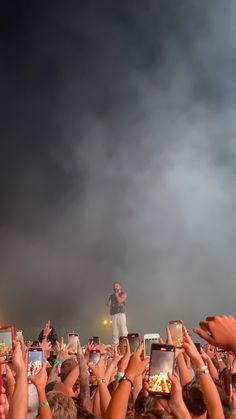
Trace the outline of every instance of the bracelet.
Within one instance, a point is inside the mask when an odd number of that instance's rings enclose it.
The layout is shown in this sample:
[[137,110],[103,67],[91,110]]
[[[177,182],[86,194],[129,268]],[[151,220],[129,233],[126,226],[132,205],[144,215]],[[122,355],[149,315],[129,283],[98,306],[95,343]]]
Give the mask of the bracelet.
[[96,383],[101,384],[106,384],[106,380],[104,379],[100,379],[96,381],[98,382]]
[[39,403],[39,407],[41,407],[48,406],[49,408],[49,404],[48,401],[43,401]]
[[56,359],[53,364],[54,367],[55,365],[55,367],[59,365],[60,363],[58,359]]
[[207,366],[205,365],[201,367],[196,369],[195,374],[197,378],[201,375],[209,374],[209,370]]
[[43,335],[42,338],[42,340],[47,339],[47,336]]
[[120,380],[120,382],[125,381],[130,383],[131,385],[131,390],[133,390],[134,386],[132,381],[127,377],[124,375]]
[[123,372],[117,372],[117,373],[114,377],[116,381],[119,381],[124,377],[125,373]]

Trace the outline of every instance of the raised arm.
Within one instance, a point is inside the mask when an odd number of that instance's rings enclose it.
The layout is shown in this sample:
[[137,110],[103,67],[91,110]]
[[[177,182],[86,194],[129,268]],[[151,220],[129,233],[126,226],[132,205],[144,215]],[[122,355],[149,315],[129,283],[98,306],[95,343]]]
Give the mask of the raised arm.
[[90,397],[89,381],[87,365],[84,357],[80,343],[79,341],[78,344],[78,350],[77,359],[79,364],[80,376],[79,374],[80,384],[80,395],[83,407],[87,409],[88,411],[92,412],[92,405]]
[[147,365],[149,358],[142,359],[141,355],[143,351],[143,342],[131,358],[127,369],[125,375],[121,381],[120,379],[119,385],[115,391],[112,397],[107,411],[105,417],[107,419],[125,419],[130,392],[133,385],[133,382],[136,377],[143,373]]
[[186,329],[184,326],[184,348],[186,352],[190,358],[192,363],[195,368],[200,383],[208,413],[209,419],[224,419],[224,415],[222,406],[220,398],[217,389],[201,356],[198,352],[192,340],[188,334]]
[[220,347],[224,349],[233,351],[236,355],[236,318],[232,316],[228,315],[223,315],[221,316],[212,316],[208,317],[204,320],[200,321],[199,326],[193,329],[194,332],[198,334],[198,335],[209,343],[217,347]]
[[19,342],[16,342],[15,348],[14,348],[12,365],[15,372],[15,386],[10,405],[9,412],[7,418],[10,419],[25,419],[27,415],[28,401],[28,394],[27,381],[26,368]]

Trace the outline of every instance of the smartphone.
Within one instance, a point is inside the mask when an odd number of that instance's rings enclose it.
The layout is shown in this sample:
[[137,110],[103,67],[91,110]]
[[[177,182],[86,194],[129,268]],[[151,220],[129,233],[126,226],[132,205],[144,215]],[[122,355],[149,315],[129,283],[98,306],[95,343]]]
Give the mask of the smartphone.
[[21,339],[23,335],[23,331],[21,330],[16,330],[16,340],[20,340]]
[[195,342],[195,345],[199,353],[201,354],[201,344],[199,342]]
[[79,337],[78,333],[77,333],[72,332],[68,334],[68,354],[73,355],[73,354],[77,354],[77,348]]
[[183,345],[184,338],[183,337],[183,322],[180,320],[172,320],[174,321],[169,321],[168,326],[170,330],[173,342],[173,345],[178,348],[181,348]]
[[158,333],[154,333],[152,334],[144,334],[144,357],[149,356],[150,356],[151,351],[151,347],[152,343],[160,343],[160,335]]
[[125,336],[120,336],[119,339],[119,353],[120,355],[124,355],[126,353],[127,345],[127,337]]
[[89,362],[91,362],[95,364],[97,364],[99,362],[101,354],[100,355],[100,350],[91,350],[89,353]]
[[31,376],[37,374],[41,370],[43,363],[43,352],[42,348],[36,347],[31,347],[30,349],[29,347],[28,353],[27,372],[28,376]]
[[94,344],[95,345],[99,345],[100,344],[100,340],[99,336],[93,336],[92,341]]
[[137,333],[129,333],[127,336],[129,342],[130,348],[131,353],[134,353],[137,349],[140,343],[140,341],[139,334]]
[[12,361],[13,348],[14,332],[14,328],[11,326],[0,326],[0,357],[2,358],[2,362],[4,363],[8,363]]
[[171,393],[171,388],[172,384],[170,379],[168,377],[168,373],[173,373],[174,366],[175,352],[175,345],[157,344],[151,344],[151,354],[149,370],[148,390],[149,396],[157,396],[163,398],[169,398]]

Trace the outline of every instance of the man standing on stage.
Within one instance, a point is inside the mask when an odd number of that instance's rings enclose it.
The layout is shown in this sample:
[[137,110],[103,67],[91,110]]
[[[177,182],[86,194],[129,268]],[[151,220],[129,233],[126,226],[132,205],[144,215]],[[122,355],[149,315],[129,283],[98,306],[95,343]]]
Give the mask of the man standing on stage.
[[114,293],[110,296],[107,304],[110,308],[110,314],[112,318],[112,341],[114,346],[119,344],[119,336],[127,336],[128,332],[126,325],[126,319],[125,308],[127,296],[127,293],[121,291],[121,285],[118,281],[113,284]]

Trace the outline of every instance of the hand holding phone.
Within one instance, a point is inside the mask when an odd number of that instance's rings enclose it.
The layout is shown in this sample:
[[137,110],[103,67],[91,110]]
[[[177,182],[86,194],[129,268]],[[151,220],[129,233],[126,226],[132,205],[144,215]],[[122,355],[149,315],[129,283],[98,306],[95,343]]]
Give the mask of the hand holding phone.
[[36,347],[31,347],[30,349],[29,347],[28,354],[27,371],[29,377],[30,376],[35,375],[39,373],[43,365],[43,352],[42,348]]
[[173,321],[169,321],[168,326],[171,336],[173,344],[176,348],[182,348],[183,346],[184,339],[183,330],[183,324],[182,320],[171,320]]
[[130,352],[133,353],[136,351],[139,346],[140,342],[139,334],[137,333],[129,333],[127,336],[129,342],[130,348]]
[[78,333],[76,333],[72,332],[68,334],[68,354],[71,355],[77,355],[77,349],[79,338]]
[[7,363],[11,362],[12,361],[13,351],[14,329],[12,326],[0,326],[0,358],[2,358],[2,362]]
[[151,356],[149,369],[148,392],[150,396],[156,396],[164,398],[169,398],[171,393],[172,383],[169,377],[169,374],[173,374],[175,353],[175,348],[173,345],[159,344],[152,344],[151,349]]

